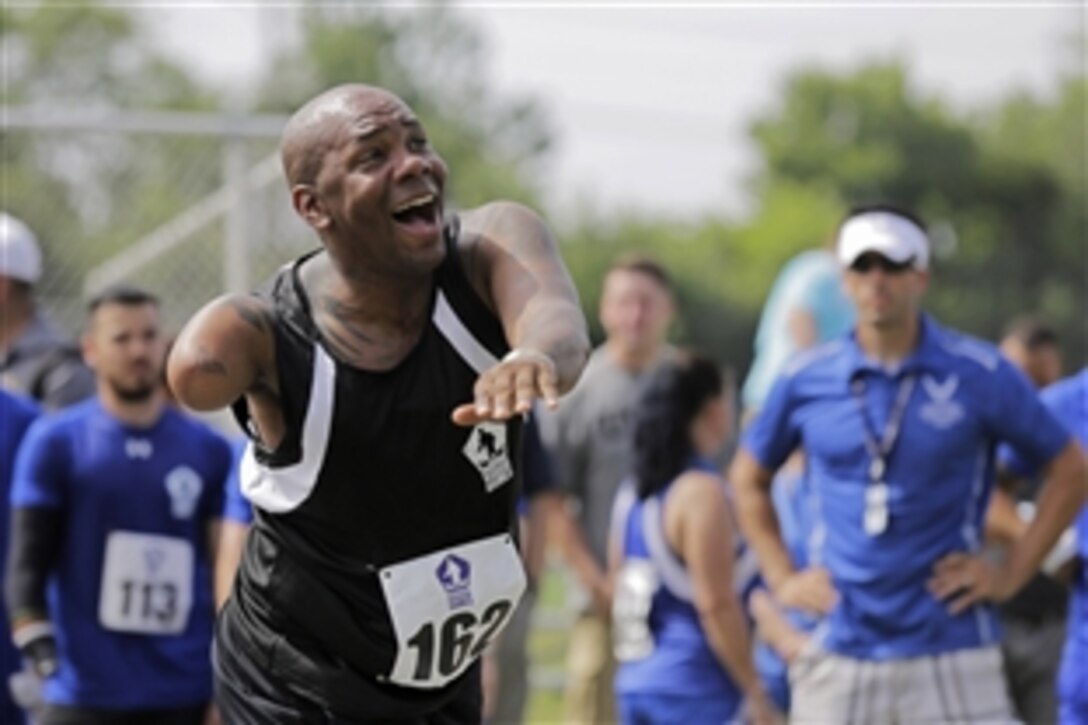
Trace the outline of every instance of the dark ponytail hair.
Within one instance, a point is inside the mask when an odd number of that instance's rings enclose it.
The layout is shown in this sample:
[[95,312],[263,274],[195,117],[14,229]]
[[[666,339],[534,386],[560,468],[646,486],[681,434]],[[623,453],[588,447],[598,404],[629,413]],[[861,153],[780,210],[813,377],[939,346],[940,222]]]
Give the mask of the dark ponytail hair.
[[636,408],[634,431],[634,473],[639,499],[645,499],[663,488],[688,467],[695,452],[690,433],[691,424],[702,410],[706,402],[722,394],[723,381],[718,365],[707,357],[691,352],[684,352],[652,373]]

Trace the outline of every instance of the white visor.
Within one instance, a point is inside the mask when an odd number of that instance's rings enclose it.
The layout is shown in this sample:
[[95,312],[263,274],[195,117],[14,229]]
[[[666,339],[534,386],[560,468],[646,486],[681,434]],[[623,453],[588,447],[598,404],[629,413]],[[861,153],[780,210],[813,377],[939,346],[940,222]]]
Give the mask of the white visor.
[[847,220],[843,225],[839,233],[837,245],[839,261],[847,268],[865,253],[874,252],[896,263],[902,263],[912,259],[914,268],[924,270],[928,268],[929,246],[926,234],[916,223],[901,215],[885,211],[873,211],[862,213]]

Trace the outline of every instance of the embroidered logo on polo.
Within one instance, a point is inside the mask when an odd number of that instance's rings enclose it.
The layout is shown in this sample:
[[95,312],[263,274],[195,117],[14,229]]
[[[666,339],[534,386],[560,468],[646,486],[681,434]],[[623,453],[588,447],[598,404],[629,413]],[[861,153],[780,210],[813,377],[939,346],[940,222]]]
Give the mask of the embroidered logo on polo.
[[170,471],[165,478],[164,484],[170,498],[171,514],[176,519],[189,519],[194,515],[198,501],[204,485],[201,476],[188,466],[179,466]]
[[959,384],[958,376],[951,375],[940,383],[931,376],[922,377],[922,388],[930,399],[920,407],[919,415],[921,419],[936,429],[945,430],[959,422],[965,415],[963,406],[953,399]]
[[153,453],[153,446],[150,440],[139,438],[127,438],[124,445],[126,456],[131,459],[141,459],[145,460],[150,459]]
[[471,567],[468,561],[454,554],[448,554],[440,563],[435,572],[436,577],[446,593],[450,610],[473,605],[473,601],[471,590]]
[[514,474],[512,465],[508,454],[506,428],[505,424],[486,422],[474,427],[461,451],[480,473],[488,492],[494,491],[512,479]]

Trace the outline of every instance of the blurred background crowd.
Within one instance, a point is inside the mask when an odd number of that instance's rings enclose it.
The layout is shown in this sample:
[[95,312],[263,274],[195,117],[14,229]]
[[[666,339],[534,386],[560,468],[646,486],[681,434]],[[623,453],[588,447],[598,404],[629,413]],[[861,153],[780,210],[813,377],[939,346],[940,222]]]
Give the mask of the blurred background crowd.
[[[646,283],[639,259],[656,260],[666,275],[667,302],[656,298],[658,267],[652,266],[642,335],[654,354],[663,343],[697,347],[727,371],[726,385],[748,408],[762,383],[748,376],[759,353],[779,358],[758,369],[775,369],[793,350],[761,350],[760,314],[779,331],[788,324],[789,288],[809,284],[843,213],[857,203],[891,199],[928,219],[935,279],[925,307],[947,325],[996,342],[1041,386],[1081,367],[1086,358],[1088,198],[1085,141],[1088,82],[1083,6],[1057,7],[1048,41],[1056,48],[1046,82],[1033,88],[1002,85],[983,102],[965,103],[921,82],[914,57],[891,51],[832,66],[815,66],[799,55],[786,73],[762,78],[774,101],[748,111],[743,143],[751,168],[719,208],[597,203],[590,189],[581,203],[559,202],[553,176],[564,141],[550,97],[498,89],[489,70],[489,35],[481,14],[446,2],[402,10],[318,3],[266,10],[257,21],[268,37],[266,52],[244,83],[219,83],[193,58],[207,39],[187,29],[188,58],[162,45],[162,11],[137,5],[41,2],[0,8],[0,48],[4,61],[0,207],[31,228],[42,255],[31,281],[35,307],[54,324],[58,339],[74,340],[85,326],[87,299],[122,282],[156,292],[167,338],[203,303],[224,291],[248,290],[316,242],[288,205],[276,148],[285,117],[317,89],[359,79],[392,89],[421,115],[433,145],[453,168],[450,206],[467,208],[496,197],[516,199],[541,210],[558,235],[597,343],[624,326],[608,330],[606,283],[620,258]],[[528,721],[560,720],[560,693],[569,679],[567,635],[592,607],[594,573],[583,549],[563,543],[542,566],[533,610],[525,612]],[[671,153],[668,138],[686,136],[683,112],[674,123],[660,122],[623,147],[653,177],[655,155]],[[583,532],[599,565],[612,491]],[[812,306],[798,348],[817,341],[820,318],[839,314]],[[646,83],[624,79],[640,97],[664,96],[650,72]],[[799,30],[805,21],[781,8],[782,33]],[[579,528],[553,514],[567,543]],[[745,67],[718,68],[723,88]],[[719,184],[694,175],[683,181],[693,188]],[[624,31],[620,28],[579,29],[591,36]],[[987,13],[977,10],[978,34],[986,34]],[[699,143],[712,144],[717,135],[692,131]],[[663,62],[647,43],[644,64]],[[648,9],[613,9],[628,20]],[[550,42],[562,54],[564,36],[559,28]],[[608,22],[608,14],[585,15],[584,22]],[[554,450],[556,433],[545,426],[544,438]],[[713,19],[729,18],[724,6]]]

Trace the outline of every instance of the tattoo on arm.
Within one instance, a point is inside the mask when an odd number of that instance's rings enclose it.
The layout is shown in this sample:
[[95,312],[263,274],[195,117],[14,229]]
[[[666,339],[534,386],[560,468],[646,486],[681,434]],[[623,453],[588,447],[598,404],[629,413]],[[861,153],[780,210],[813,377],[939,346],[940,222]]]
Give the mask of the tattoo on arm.
[[242,320],[260,332],[265,333],[271,329],[271,321],[269,313],[258,301],[250,299],[235,299],[228,302]]
[[197,368],[204,373],[218,375],[226,375],[227,371],[225,365],[211,354],[205,347],[201,346],[198,350],[197,357]]

